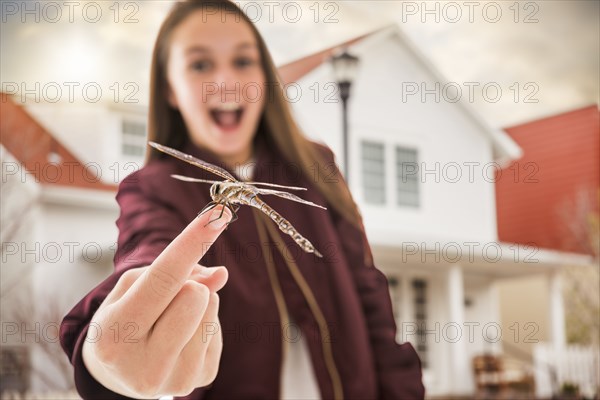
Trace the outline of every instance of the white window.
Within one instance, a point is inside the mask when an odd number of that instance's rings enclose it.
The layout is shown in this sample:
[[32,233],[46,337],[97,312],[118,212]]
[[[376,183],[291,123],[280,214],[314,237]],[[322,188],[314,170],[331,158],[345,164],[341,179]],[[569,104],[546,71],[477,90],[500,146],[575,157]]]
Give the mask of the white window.
[[146,146],[146,125],[142,122],[124,119],[122,122],[122,152],[124,155],[141,157],[144,155]]
[[361,146],[362,150],[362,167],[363,189],[366,202],[372,204],[385,204],[386,199],[385,186],[385,172],[384,145],[381,143],[363,141]]
[[396,148],[396,178],[397,201],[398,205],[403,206],[418,207],[420,203],[419,200],[419,179],[420,173],[418,163],[418,157],[417,150],[398,146]]

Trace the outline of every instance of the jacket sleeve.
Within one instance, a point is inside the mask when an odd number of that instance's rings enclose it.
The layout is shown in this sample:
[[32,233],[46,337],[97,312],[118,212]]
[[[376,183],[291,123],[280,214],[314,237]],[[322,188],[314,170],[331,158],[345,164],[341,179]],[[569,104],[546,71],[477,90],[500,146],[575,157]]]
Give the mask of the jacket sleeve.
[[129,398],[111,391],[104,387],[92,377],[85,367],[82,357],[82,349],[88,330],[93,329],[93,337],[109,333],[100,331],[98,326],[90,326],[90,321],[102,302],[113,288],[122,274],[128,269],[150,265],[156,257],[177,235],[185,227],[185,222],[174,208],[157,198],[149,187],[151,179],[144,179],[140,170],[124,180],[119,187],[117,198],[121,212],[117,222],[119,233],[117,251],[115,257],[115,271],[82,299],[63,319],[60,329],[60,343],[74,367],[74,378],[77,390],[83,399],[127,399]]
[[[374,356],[379,387],[379,399],[423,399],[425,395],[425,389],[422,382],[421,362],[413,346],[407,342],[402,344],[396,343],[396,324],[394,319],[387,278],[373,263],[373,259],[363,226],[358,227],[338,214],[333,212],[334,223],[337,231],[340,236],[344,254],[349,265],[356,289],[358,293],[368,328],[370,342]],[[333,164],[334,157],[330,149],[326,149],[324,154],[327,161]],[[341,173],[337,170],[337,177],[342,180]]]

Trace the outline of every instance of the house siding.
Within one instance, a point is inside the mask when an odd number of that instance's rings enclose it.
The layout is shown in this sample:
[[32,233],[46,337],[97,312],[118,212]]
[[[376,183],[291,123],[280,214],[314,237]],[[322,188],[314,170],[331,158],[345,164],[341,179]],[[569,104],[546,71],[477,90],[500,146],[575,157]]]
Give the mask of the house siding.
[[[524,156],[503,170],[496,183],[498,234],[500,241],[519,243],[535,243],[538,247],[551,249],[584,253],[589,253],[588,247],[584,243],[571,239],[573,235],[567,230],[565,218],[574,220],[575,216],[572,205],[581,194],[588,197],[592,211],[598,211],[598,191],[600,179],[600,128],[598,106],[590,106],[559,115],[508,128],[505,131],[524,149]],[[570,213],[566,217],[561,212]]]

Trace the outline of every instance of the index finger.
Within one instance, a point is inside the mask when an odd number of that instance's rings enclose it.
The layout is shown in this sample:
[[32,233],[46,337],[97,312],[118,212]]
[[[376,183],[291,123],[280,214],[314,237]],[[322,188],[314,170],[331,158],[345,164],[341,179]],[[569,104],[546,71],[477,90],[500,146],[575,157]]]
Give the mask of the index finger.
[[133,284],[128,292],[123,296],[122,301],[134,307],[124,307],[135,314],[136,318],[145,328],[149,328],[163,312],[179,291],[199,261],[222,232],[232,217],[230,212],[226,207],[218,206],[211,212],[206,212],[193,220],[163,251],[139,279]]

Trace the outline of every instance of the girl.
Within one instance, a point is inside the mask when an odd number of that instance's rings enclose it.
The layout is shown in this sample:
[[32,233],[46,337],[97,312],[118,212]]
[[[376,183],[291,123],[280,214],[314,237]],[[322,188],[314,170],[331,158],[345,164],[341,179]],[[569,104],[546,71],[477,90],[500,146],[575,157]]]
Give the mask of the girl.
[[197,211],[210,201],[208,185],[182,182],[171,178],[171,173],[215,180],[205,171],[152,150],[144,167],[121,182],[117,196],[120,207],[118,249],[115,258],[115,272],[78,303],[61,324],[61,343],[74,365],[76,386],[83,398],[153,398],[170,395],[196,399],[273,398],[397,399],[424,398],[419,357],[409,343],[398,345],[386,277],[375,267],[357,207],[336,168],[331,150],[306,140],[293,120],[266,45],[251,21],[232,2],[215,0],[177,2],[164,22],[157,37],[152,60],[148,138],[227,169],[238,178],[308,188],[300,193],[305,199],[327,207],[327,211],[275,197],[265,199],[323,254],[323,259],[303,251],[264,214],[250,207],[239,208],[237,221],[228,226],[232,212],[220,206],[196,218]]

